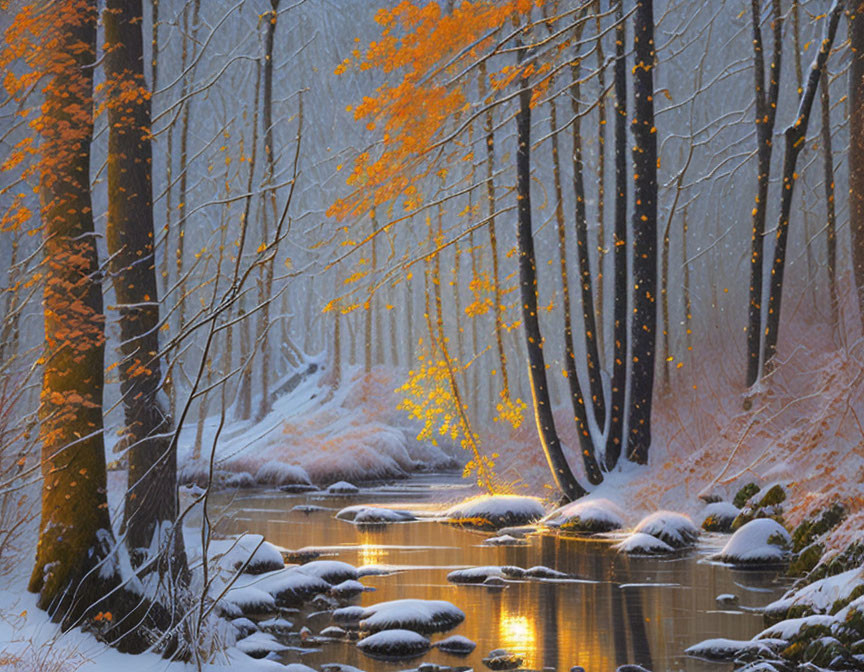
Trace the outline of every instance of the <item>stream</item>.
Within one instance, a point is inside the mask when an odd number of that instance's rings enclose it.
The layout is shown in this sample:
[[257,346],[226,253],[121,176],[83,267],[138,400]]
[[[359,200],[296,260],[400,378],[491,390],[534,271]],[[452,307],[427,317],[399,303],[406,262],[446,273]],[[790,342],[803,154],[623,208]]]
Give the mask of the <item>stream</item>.
[[[453,474],[420,476],[393,484],[362,488],[359,494],[345,497],[320,493],[291,495],[278,491],[251,490],[217,496],[214,509],[221,513],[220,531],[261,533],[269,542],[290,549],[313,547],[325,558],[341,560],[356,566],[386,566],[392,573],[360,579],[370,589],[350,603],[366,606],[396,598],[447,600],[466,612],[466,620],[451,632],[433,636],[433,641],[457,633],[477,643],[476,651],[464,658],[434,650],[414,661],[387,662],[369,658],[350,642],[314,644],[280,653],[281,662],[301,662],[315,668],[331,663],[349,664],[367,672],[404,670],[426,662],[486,670],[481,660],[491,650],[502,647],[523,656],[523,668],[565,670],[579,664],[589,672],[608,672],[625,663],[638,663],[653,671],[726,672],[731,666],[698,660],[682,655],[686,647],[709,638],[750,639],[763,628],[762,616],[747,610],[761,607],[783,595],[785,584],[775,571],[738,571],[706,560],[718,548],[720,537],[704,539],[696,549],[681,557],[663,559],[626,557],[612,549],[610,538],[571,538],[555,535],[531,535],[528,545],[496,547],[480,545],[490,535],[428,520],[361,528],[333,517],[341,508],[355,504],[386,506],[429,514],[476,492]],[[576,576],[580,580],[511,582],[502,588],[450,584],[445,577],[454,569],[484,565],[547,566]],[[286,617],[316,633],[331,624],[329,614],[306,615]],[[736,594],[740,607],[720,606],[715,598],[721,594]],[[303,504],[326,508],[308,513],[292,509]]]

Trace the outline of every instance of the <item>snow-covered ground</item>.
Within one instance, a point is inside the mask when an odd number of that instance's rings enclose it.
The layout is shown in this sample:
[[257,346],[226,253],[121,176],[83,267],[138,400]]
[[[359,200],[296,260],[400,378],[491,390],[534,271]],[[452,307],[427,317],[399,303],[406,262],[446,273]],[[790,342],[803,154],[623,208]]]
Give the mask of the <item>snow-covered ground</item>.
[[[417,429],[410,426],[406,415],[395,409],[399,399],[394,391],[402,381],[393,378],[384,370],[376,369],[368,377],[355,368],[342,373],[342,384],[334,387],[325,361],[311,360],[298,367],[300,381],[293,389],[273,400],[271,412],[260,420],[234,420],[232,408],[226,412],[226,422],[215,445],[215,471],[220,482],[226,482],[234,474],[247,474],[260,484],[270,486],[315,484],[323,487],[339,481],[356,482],[404,477],[414,471],[450,469],[460,466],[464,459],[458,448],[449,450],[415,440]],[[204,422],[199,458],[194,459],[197,429],[194,421],[182,430],[178,446],[181,480],[204,485],[209,469],[209,460],[222,417],[213,415]],[[292,372],[273,386],[278,390],[291,380]]]

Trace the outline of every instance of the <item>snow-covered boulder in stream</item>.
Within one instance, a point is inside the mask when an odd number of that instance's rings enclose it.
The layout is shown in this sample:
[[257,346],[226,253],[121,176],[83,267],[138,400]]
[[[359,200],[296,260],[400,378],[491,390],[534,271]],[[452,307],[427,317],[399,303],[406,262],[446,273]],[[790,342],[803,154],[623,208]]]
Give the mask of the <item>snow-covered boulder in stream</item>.
[[353,505],[342,509],[334,516],[338,519],[353,523],[357,525],[371,525],[391,523],[412,522],[417,520],[414,514],[407,511],[390,509],[386,508],[363,505]]
[[553,511],[540,521],[545,526],[567,532],[594,534],[620,529],[624,525],[623,514],[617,506],[609,500],[600,498],[591,500],[578,500]]
[[769,656],[785,648],[786,644],[785,640],[769,639],[760,641],[742,640],[735,640],[723,638],[713,638],[701,642],[686,649],[685,654],[692,657],[713,661],[732,661],[742,656],[756,655]]
[[691,546],[695,543],[699,535],[699,530],[688,516],[679,513],[668,511],[659,511],[645,517],[634,529],[634,533],[643,533],[659,539],[675,549],[679,549]]
[[357,486],[345,481],[340,481],[335,483],[334,483],[327,487],[327,491],[329,494],[348,495],[353,495],[359,493],[359,489]]
[[449,602],[437,600],[402,599],[376,604],[364,609],[359,620],[359,627],[361,631],[373,633],[385,630],[399,629],[410,630],[424,634],[449,631],[464,621],[466,614]]
[[502,578],[505,576],[500,566],[480,566],[463,569],[455,570],[448,574],[447,580],[453,583],[462,584],[481,584],[491,577],[498,578]]
[[284,607],[298,607],[319,593],[327,592],[330,588],[330,584],[322,578],[302,572],[302,568],[291,567],[252,577],[240,577],[228,592],[226,598],[230,601],[237,603],[236,594],[240,591],[262,591],[271,597],[277,606]]
[[[235,570],[241,570],[249,574],[259,574],[280,569],[284,567],[283,557],[277,547],[264,540],[262,535],[256,534],[245,534],[239,537],[211,540],[208,547],[208,557],[222,566]],[[201,555],[201,546],[187,546],[187,554],[191,562],[200,561]]]
[[720,561],[738,565],[758,566],[780,564],[788,558],[788,547],[791,540],[790,535],[784,527],[770,517],[749,521],[735,532],[721,551],[716,557]]
[[350,579],[336,585],[330,590],[330,594],[338,599],[349,599],[358,595],[365,591],[366,587],[358,581]]
[[545,514],[545,510],[540,500],[533,497],[509,495],[482,495],[464,501],[448,509],[443,515],[450,523],[490,530],[495,530],[505,527],[522,525],[534,522],[542,518]]
[[254,633],[237,641],[235,645],[240,651],[253,658],[263,658],[272,653],[277,653],[286,650],[288,647],[280,643],[270,634],[259,632]]
[[707,532],[719,532],[724,533],[732,531],[732,524],[741,512],[737,507],[730,503],[721,501],[708,504],[700,514],[700,527]]
[[331,585],[336,585],[348,580],[358,580],[358,574],[357,569],[351,565],[340,561],[330,560],[314,560],[298,567],[297,571],[307,575],[319,578]]
[[371,657],[394,660],[418,657],[426,653],[431,647],[430,641],[422,635],[414,631],[402,629],[393,629],[378,632],[362,639],[357,642],[357,646],[362,652]]
[[459,635],[454,635],[437,642],[433,645],[440,651],[453,655],[466,656],[473,652],[476,647],[476,643],[466,637]]
[[621,542],[613,547],[620,552],[630,555],[662,555],[675,553],[676,549],[671,546],[664,541],[658,538],[648,534],[637,532],[630,535]]

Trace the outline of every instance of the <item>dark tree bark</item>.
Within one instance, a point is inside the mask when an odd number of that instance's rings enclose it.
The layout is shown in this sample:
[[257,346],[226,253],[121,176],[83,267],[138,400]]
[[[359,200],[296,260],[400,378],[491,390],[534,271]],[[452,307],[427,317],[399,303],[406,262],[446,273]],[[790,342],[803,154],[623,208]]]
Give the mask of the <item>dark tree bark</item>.
[[612,0],[615,4],[615,21],[616,57],[614,71],[615,99],[614,113],[615,171],[614,234],[613,260],[614,264],[613,349],[613,360],[610,401],[610,419],[605,450],[605,468],[610,471],[617,465],[621,452],[623,436],[624,407],[626,400],[628,346],[628,274],[627,185],[628,180],[627,163],[627,73],[625,51],[626,28],[623,13],[623,0]]
[[752,212],[752,227],[750,273],[750,291],[747,336],[747,366],[746,383],[749,388],[758,380],[760,373],[760,347],[762,336],[762,315],[764,238],[773,138],[778,98],[782,49],[782,37],[783,19],[779,0],[772,0],[772,12],[773,50],[769,73],[769,83],[767,93],[765,89],[764,51],[761,24],[761,0],[751,0],[751,12],[754,52],[755,96],[757,151],[757,193],[755,205]]
[[634,30],[635,54],[634,75],[633,162],[634,169],[633,256],[633,313],[631,326],[632,364],[627,455],[631,461],[646,465],[651,441],[651,416],[656,349],[657,293],[657,137],[654,122],[654,90],[653,73],[655,57],[653,0],[637,0],[634,16]]
[[769,371],[775,357],[779,332],[783,284],[789,223],[795,183],[797,176],[795,172],[798,157],[805,144],[812,106],[819,86],[819,82],[832,47],[842,11],[843,4],[841,0],[834,0],[828,15],[817,57],[810,70],[799,104],[795,121],[784,130],[785,142],[785,152],[783,168],[783,183],[780,214],[777,229],[773,263],[772,267],[770,289],[763,355],[764,367]]
[[[543,343],[537,310],[538,302],[538,286],[533,234],[530,188],[531,108],[531,88],[526,78],[519,94],[519,111],[517,117],[517,199],[518,203],[517,242],[519,262],[520,294],[525,331],[533,405],[540,440],[556,485],[566,499],[573,501],[587,493],[575,478],[564,454],[556,428],[552,411],[547,379]],[[519,61],[524,57],[524,49],[519,49]]]
[[826,66],[820,80],[821,122],[821,137],[822,141],[824,185],[826,208],[826,244],[830,315],[832,329],[836,329],[839,323],[839,303],[836,274],[836,222],[835,199],[835,182],[831,125],[829,81],[829,74]]
[[864,3],[859,0],[850,0],[849,21],[849,33],[852,56],[849,76],[850,128],[849,173],[850,225],[852,239],[852,256],[853,272],[857,293],[861,322],[864,327]]
[[[570,91],[571,108],[573,116],[573,157],[573,182],[575,201],[575,222],[583,317],[585,332],[586,364],[593,411],[597,425],[602,429],[605,425],[606,411],[602,380],[600,374],[600,360],[598,351],[597,330],[589,249],[590,245],[588,230],[585,196],[579,99],[581,93],[579,83],[579,65],[571,65],[572,83]],[[576,42],[579,40],[581,30],[577,30]]]
[[[108,144],[108,212],[106,234],[111,274],[120,316],[121,338],[121,359],[119,370],[128,440],[128,484],[124,514],[126,541],[134,563],[143,560],[142,549],[149,548],[156,534],[164,534],[175,522],[178,510],[176,449],[170,438],[171,423],[158,396],[161,384],[161,362],[158,337],[159,309],[155,264],[151,174],[150,103],[144,73],[142,2],[138,0],[108,0],[104,16],[106,47],[105,63],[109,135]],[[174,571],[186,571],[181,529],[173,532],[175,550],[169,553]]]
[[[96,0],[73,7],[68,3],[55,3],[46,7],[46,32],[42,48],[51,68],[44,89],[40,190],[47,274],[44,285],[45,357],[39,413],[43,485],[36,561],[28,589],[39,594],[37,605],[64,623],[73,624],[118,578],[108,557],[114,544],[107,502],[102,412],[104,377],[104,316],[98,257],[89,186],[91,141],[93,133],[93,66],[96,56]],[[102,566],[109,576],[101,586],[98,576]]]
[[[585,403],[577,371],[574,348],[570,289],[569,285],[566,230],[563,206],[563,193],[560,166],[558,132],[557,108],[554,99],[550,103],[550,131],[552,146],[554,191],[556,200],[555,211],[558,237],[559,261],[562,286],[562,299],[564,319],[564,345],[567,379],[579,441],[588,480],[595,485],[602,482],[603,477],[596,459],[595,448],[589,427]],[[550,78],[550,89],[555,81]]]

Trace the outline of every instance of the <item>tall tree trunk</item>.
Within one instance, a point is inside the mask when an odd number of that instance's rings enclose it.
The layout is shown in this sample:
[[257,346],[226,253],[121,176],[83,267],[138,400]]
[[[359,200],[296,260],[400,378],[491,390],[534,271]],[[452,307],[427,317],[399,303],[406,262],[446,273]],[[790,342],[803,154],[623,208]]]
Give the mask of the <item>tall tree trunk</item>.
[[689,229],[688,218],[688,206],[685,205],[682,216],[682,232],[681,230],[682,250],[683,286],[682,298],[684,311],[684,317],[685,333],[688,352],[692,350],[692,306],[690,290],[690,274],[688,252],[688,233]]
[[[554,99],[550,103],[550,131],[552,146],[554,192],[555,198],[555,216],[557,226],[560,270],[562,286],[562,299],[564,319],[564,346],[566,365],[566,374],[578,437],[588,480],[595,485],[602,482],[603,477],[596,459],[595,448],[588,422],[586,406],[578,376],[575,358],[566,243],[566,229],[563,205],[563,192],[560,166],[557,109]],[[554,88],[553,83],[554,79],[550,78],[550,88]]]
[[774,130],[778,100],[782,46],[783,17],[779,0],[772,0],[772,12],[773,50],[769,73],[769,83],[767,93],[765,87],[764,51],[761,24],[761,0],[751,0],[751,13],[754,53],[756,129],[757,147],[757,195],[752,214],[752,228],[750,270],[750,291],[747,334],[747,366],[746,383],[749,388],[758,380],[760,372],[760,346],[762,338],[762,314],[764,238]]
[[835,184],[831,122],[830,94],[829,90],[830,84],[827,65],[820,80],[821,119],[821,133],[823,156],[824,185],[826,208],[826,244],[830,315],[832,330],[837,330],[839,323],[839,302],[836,275],[836,222],[835,199]]
[[[240,336],[238,340],[240,347],[240,361],[243,367],[240,377],[238,396],[237,415],[239,419],[248,420],[252,413],[252,386],[253,360],[250,346],[248,316],[245,310],[246,298],[244,293],[238,303],[238,317],[236,328],[240,329]],[[255,84],[252,121],[251,125],[252,131],[249,166],[241,225],[244,231],[248,228],[252,201],[252,195],[257,159],[258,135],[258,127],[261,85],[261,63],[258,59],[255,70]]]
[[861,322],[864,328],[864,3],[860,0],[850,0],[849,21],[849,32],[852,55],[849,77],[849,122],[850,126],[849,171],[850,224],[852,240],[852,262]]
[[[269,205],[269,215],[266,204],[262,225],[263,230],[262,241],[266,242],[269,238],[268,218],[272,217],[275,228],[278,216],[275,191],[272,186],[275,172],[275,161],[273,137],[272,106],[274,40],[280,0],[270,0],[271,11],[266,14],[265,49],[263,69],[263,90],[262,115],[265,161],[265,199]],[[275,259],[279,246],[279,240],[274,238],[273,247],[262,263],[261,272],[262,276],[261,289],[259,297],[258,325],[256,341],[261,352],[261,396],[257,415],[259,419],[267,415],[271,408],[270,390],[271,356],[269,342],[270,316]]]
[[37,605],[70,626],[119,579],[109,556],[114,543],[108,511],[102,412],[104,375],[104,319],[98,256],[89,188],[91,142],[93,134],[93,64],[96,59],[96,0],[86,3],[52,3],[43,8],[45,25],[41,55],[51,67],[44,85],[40,188],[46,267],[44,288],[45,350],[41,400],[39,409],[42,477],[41,519],[35,564],[28,589],[39,594]]
[[602,7],[600,0],[596,0],[594,11],[596,12],[595,23],[597,34],[596,50],[597,54],[597,68],[599,93],[598,108],[598,144],[597,167],[598,192],[597,197],[597,218],[598,224],[596,244],[597,248],[597,292],[595,308],[597,349],[600,354],[597,365],[601,369],[605,348],[603,315],[605,301],[604,262],[606,246],[605,214],[606,145],[607,129],[606,76],[601,17]]
[[653,73],[655,57],[653,0],[637,0],[634,18],[635,63],[634,72],[633,164],[634,168],[633,259],[633,313],[631,326],[632,364],[627,456],[631,461],[646,465],[651,441],[651,415],[656,351],[657,291],[657,135],[654,120],[654,88]]
[[766,322],[763,358],[766,371],[770,370],[775,356],[779,334],[782,294],[789,223],[795,183],[797,159],[805,144],[812,107],[823,71],[832,47],[843,6],[842,0],[834,0],[829,13],[817,57],[810,69],[804,91],[801,97],[794,122],[785,129],[785,152],[783,170],[783,186],[781,200],[781,209],[777,229],[771,277],[768,311]]
[[[504,323],[504,313],[503,296],[501,285],[495,216],[496,202],[496,193],[494,181],[495,147],[493,110],[490,106],[485,115],[486,177],[488,231],[493,272],[492,276],[494,296],[494,328],[496,344],[502,381],[501,392],[503,401],[510,401],[510,387],[507,368],[506,352],[503,339]],[[480,63],[479,74],[479,92],[481,99],[485,100],[487,95],[486,79],[487,75],[485,61]]]
[[[597,425],[601,428],[605,426],[606,412],[605,401],[600,369],[600,360],[598,351],[592,275],[589,253],[590,244],[586,208],[583,170],[584,166],[583,159],[579,101],[581,93],[579,82],[579,65],[574,63],[571,67],[572,84],[570,90],[571,109],[573,114],[572,136],[573,144],[573,182],[575,201],[575,222],[582,308],[585,333],[586,364],[593,411]],[[578,42],[581,37],[581,27],[576,30],[575,41]]]
[[[145,559],[141,550],[151,547],[155,534],[167,535],[177,517],[177,455],[169,435],[171,424],[159,398],[161,386],[161,358],[159,344],[159,307],[155,265],[151,162],[150,105],[144,74],[142,1],[138,0],[108,0],[104,16],[106,47],[105,63],[109,135],[108,142],[108,211],[106,231],[111,273],[120,317],[121,357],[119,372],[128,441],[128,484],[124,514],[126,541],[134,564]],[[167,554],[174,572],[185,571],[185,555],[182,544],[182,530],[177,530],[159,540],[161,544],[173,539],[174,549]]]
[[623,12],[623,0],[614,0],[616,27],[615,33],[616,55],[614,72],[615,88],[615,125],[614,129],[615,151],[615,184],[613,261],[614,265],[613,346],[613,363],[610,402],[610,419],[605,450],[605,468],[610,471],[617,465],[621,452],[623,440],[624,412],[627,390],[628,332],[628,257],[627,192],[628,177],[627,164],[627,74],[625,50],[626,29]]
[[[370,279],[370,288],[366,302],[364,316],[364,372],[367,376],[367,380],[373,366],[373,313],[375,300],[374,287],[373,285],[375,273],[377,269],[377,245],[376,247],[377,236],[373,236],[370,242],[371,248],[371,256],[369,277]],[[377,229],[377,221],[374,211],[371,217],[371,226],[373,231]]]
[[[533,234],[530,187],[531,105],[532,90],[525,78],[519,94],[519,111],[517,115],[517,200],[518,208],[517,231],[517,246],[519,257],[520,295],[525,333],[534,412],[540,440],[554,480],[563,497],[571,502],[587,493],[575,477],[568,463],[555,426],[548,386],[544,353],[538,313],[538,286]],[[519,61],[525,56],[520,44]]]

